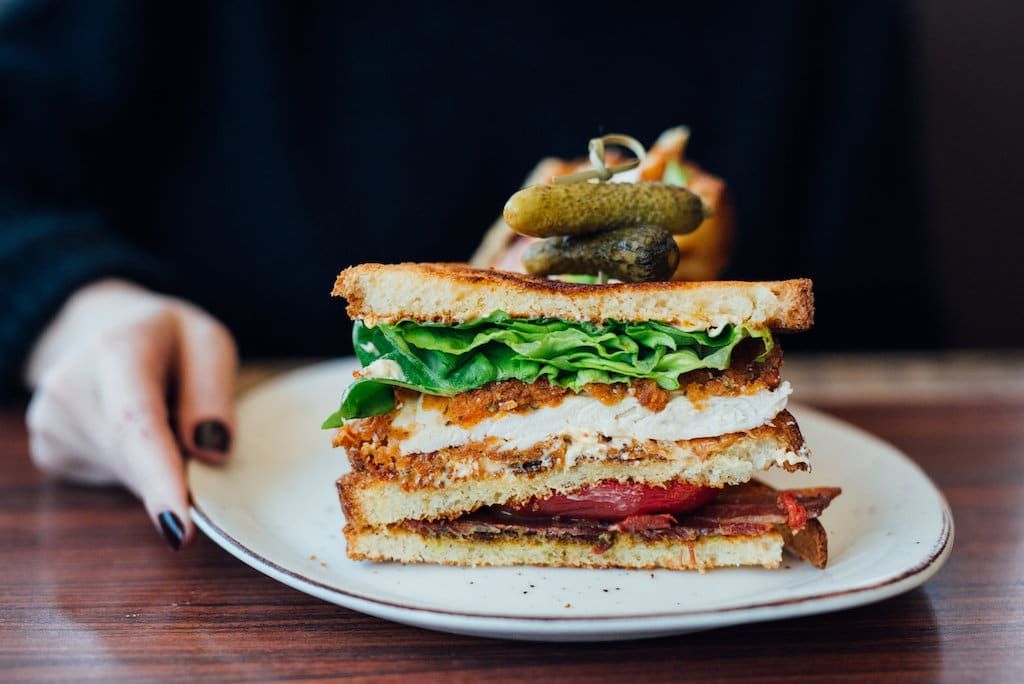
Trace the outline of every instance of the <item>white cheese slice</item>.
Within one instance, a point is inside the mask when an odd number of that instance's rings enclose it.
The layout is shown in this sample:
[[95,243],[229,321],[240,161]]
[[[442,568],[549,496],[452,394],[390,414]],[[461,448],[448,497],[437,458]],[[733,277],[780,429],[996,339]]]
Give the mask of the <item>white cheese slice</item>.
[[792,389],[787,381],[774,390],[763,390],[747,395],[709,397],[695,403],[681,393],[674,394],[662,411],[650,411],[631,396],[610,406],[588,396],[569,396],[558,405],[545,407],[526,413],[500,414],[467,428],[450,423],[440,411],[423,407],[422,398],[403,404],[391,426],[407,433],[399,447],[402,454],[425,453],[491,439],[499,440],[502,449],[526,450],[538,442],[564,435],[585,441],[599,436],[611,438],[674,441],[716,436],[750,430],[768,422],[785,408]]

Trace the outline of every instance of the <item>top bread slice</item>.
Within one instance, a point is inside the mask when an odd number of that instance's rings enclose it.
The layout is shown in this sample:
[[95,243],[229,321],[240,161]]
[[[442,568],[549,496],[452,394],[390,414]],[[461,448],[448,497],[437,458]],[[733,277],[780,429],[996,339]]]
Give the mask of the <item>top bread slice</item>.
[[418,263],[378,264],[368,263],[346,269],[337,278],[332,294],[348,300],[348,315],[369,325],[407,320],[450,324],[470,322],[500,310],[515,318],[556,318],[578,322],[629,321],[660,321],[688,330],[715,330],[729,323],[786,332],[805,330],[812,326],[814,313],[812,286],[810,279],[758,282],[723,281],[630,283],[599,285],[575,284],[502,271],[478,269],[455,263]]

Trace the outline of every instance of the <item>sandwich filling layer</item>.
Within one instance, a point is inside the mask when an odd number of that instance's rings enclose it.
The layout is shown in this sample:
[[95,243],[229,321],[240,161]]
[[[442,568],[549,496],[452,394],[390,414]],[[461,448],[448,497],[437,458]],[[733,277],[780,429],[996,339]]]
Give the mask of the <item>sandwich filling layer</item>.
[[346,421],[334,442],[349,449],[369,444],[393,447],[403,454],[430,453],[463,446],[487,444],[489,449],[529,450],[542,443],[557,438],[576,444],[575,451],[591,450],[607,451],[609,440],[641,440],[678,441],[743,432],[768,423],[785,408],[792,387],[780,381],[781,351],[776,347],[764,358],[758,357],[756,345],[739,346],[729,367],[722,371],[700,370],[681,375],[677,391],[666,391],[650,380],[642,379],[627,383],[585,385],[578,393],[542,380],[531,384],[513,380],[490,384],[450,398],[397,389],[395,409],[382,415]]
[[495,439],[427,452],[405,454],[385,436],[343,434],[335,443],[347,449],[354,472],[381,479],[401,481],[406,488],[453,486],[462,480],[497,478],[508,476],[537,476],[569,471],[587,464],[604,463],[643,468],[660,461],[670,469],[685,469],[692,479],[718,486],[745,481],[752,472],[779,466],[789,471],[809,470],[810,455],[794,418],[788,411],[783,411],[767,423],[751,430],[712,437],[676,441],[597,437],[574,439],[564,435],[540,441],[525,449],[511,450]]
[[573,453],[581,454],[605,440],[649,440],[672,441],[687,440],[746,431],[765,424],[785,409],[791,390],[789,383],[783,382],[777,389],[761,390],[749,395],[709,397],[695,403],[684,394],[673,394],[661,411],[653,411],[643,406],[635,396],[627,396],[612,406],[590,396],[569,396],[556,406],[543,407],[528,413],[503,413],[468,428],[455,424],[440,411],[431,408],[421,395],[416,401],[404,403],[392,420],[392,428],[404,434],[398,446],[402,454],[421,453],[493,440],[506,450],[525,450],[540,442],[560,436],[574,446]]
[[685,330],[656,321],[628,322],[610,320],[600,324],[554,319],[515,319],[498,310],[485,318],[454,325],[407,322],[369,326],[357,320],[353,333],[354,350],[364,369],[347,389],[339,409],[324,422],[323,428],[340,427],[346,420],[369,417],[392,411],[395,405],[394,387],[449,398],[493,383],[514,380],[530,384],[540,381],[578,393],[588,385],[625,383],[648,379],[664,390],[679,390],[681,377],[698,370],[725,370],[731,366],[734,351],[743,343],[752,342],[760,347],[759,360],[768,356],[775,345],[766,328],[727,325],[713,330]]
[[534,497],[571,493],[598,481],[628,482],[659,486],[672,480],[716,488],[747,482],[759,472],[779,463],[787,470],[807,469],[807,463],[790,463],[797,457],[806,458],[806,450],[796,422],[785,412],[768,425],[746,433],[674,443],[636,443],[632,449],[610,454],[595,453],[567,468],[564,448],[523,452],[477,450],[470,446],[440,452],[402,456],[385,448],[349,449],[353,471],[339,479],[338,488],[349,521],[360,526],[389,524],[406,519],[451,518],[489,505],[525,502]]
[[712,501],[684,514],[646,514],[629,516],[619,520],[511,515],[494,508],[483,509],[452,520],[424,521],[404,521],[398,525],[421,534],[486,538],[505,535],[525,537],[536,535],[552,538],[568,537],[587,541],[597,545],[609,543],[616,534],[628,533],[650,540],[669,538],[681,541],[692,541],[704,536],[752,536],[769,533],[782,525],[794,531],[804,528],[808,520],[816,519],[839,493],[837,488],[816,488],[778,491],[761,489],[757,486],[736,485],[720,491]]
[[[781,558],[783,539],[788,544],[805,535],[822,545],[819,554],[825,554],[823,530],[816,519],[840,492],[836,487],[778,491],[754,482],[725,489],[712,501],[684,514],[635,515],[617,520],[510,515],[495,506],[449,520],[407,520],[380,528],[345,527],[351,555],[356,558],[410,562],[438,562],[461,565],[568,564],[595,567],[661,567],[698,569],[726,565],[761,564],[775,566]],[[737,545],[759,550],[748,556],[714,556]],[[806,544],[800,544],[794,550],[805,558]],[[819,556],[815,563],[821,565],[825,561]],[[706,559],[708,549],[715,549]]]

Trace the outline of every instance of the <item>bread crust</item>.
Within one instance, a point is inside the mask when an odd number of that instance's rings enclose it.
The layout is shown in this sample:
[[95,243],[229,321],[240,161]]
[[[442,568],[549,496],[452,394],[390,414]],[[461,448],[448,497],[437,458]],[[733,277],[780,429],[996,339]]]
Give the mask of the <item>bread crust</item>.
[[384,264],[368,263],[346,269],[337,276],[332,294],[348,300],[348,316],[372,324],[405,320],[451,324],[479,319],[499,309],[516,318],[558,318],[575,321],[602,322],[608,320],[636,321],[657,320],[692,330],[714,329],[727,324],[769,328],[776,331],[799,331],[811,328],[814,316],[812,282],[808,279],[754,282],[732,281],[629,283],[602,285],[575,284],[496,270],[477,269],[461,263],[414,263]]

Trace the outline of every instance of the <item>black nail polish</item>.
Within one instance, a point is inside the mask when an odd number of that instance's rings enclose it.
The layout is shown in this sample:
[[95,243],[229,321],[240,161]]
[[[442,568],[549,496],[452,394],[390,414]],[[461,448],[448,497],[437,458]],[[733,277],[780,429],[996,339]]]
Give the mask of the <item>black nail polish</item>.
[[227,452],[230,445],[230,434],[225,424],[217,420],[206,420],[197,425],[194,432],[194,442],[199,449],[223,452]]
[[180,520],[176,514],[169,510],[161,512],[158,516],[158,521],[164,538],[170,548],[175,551],[180,550],[184,539],[184,528]]

